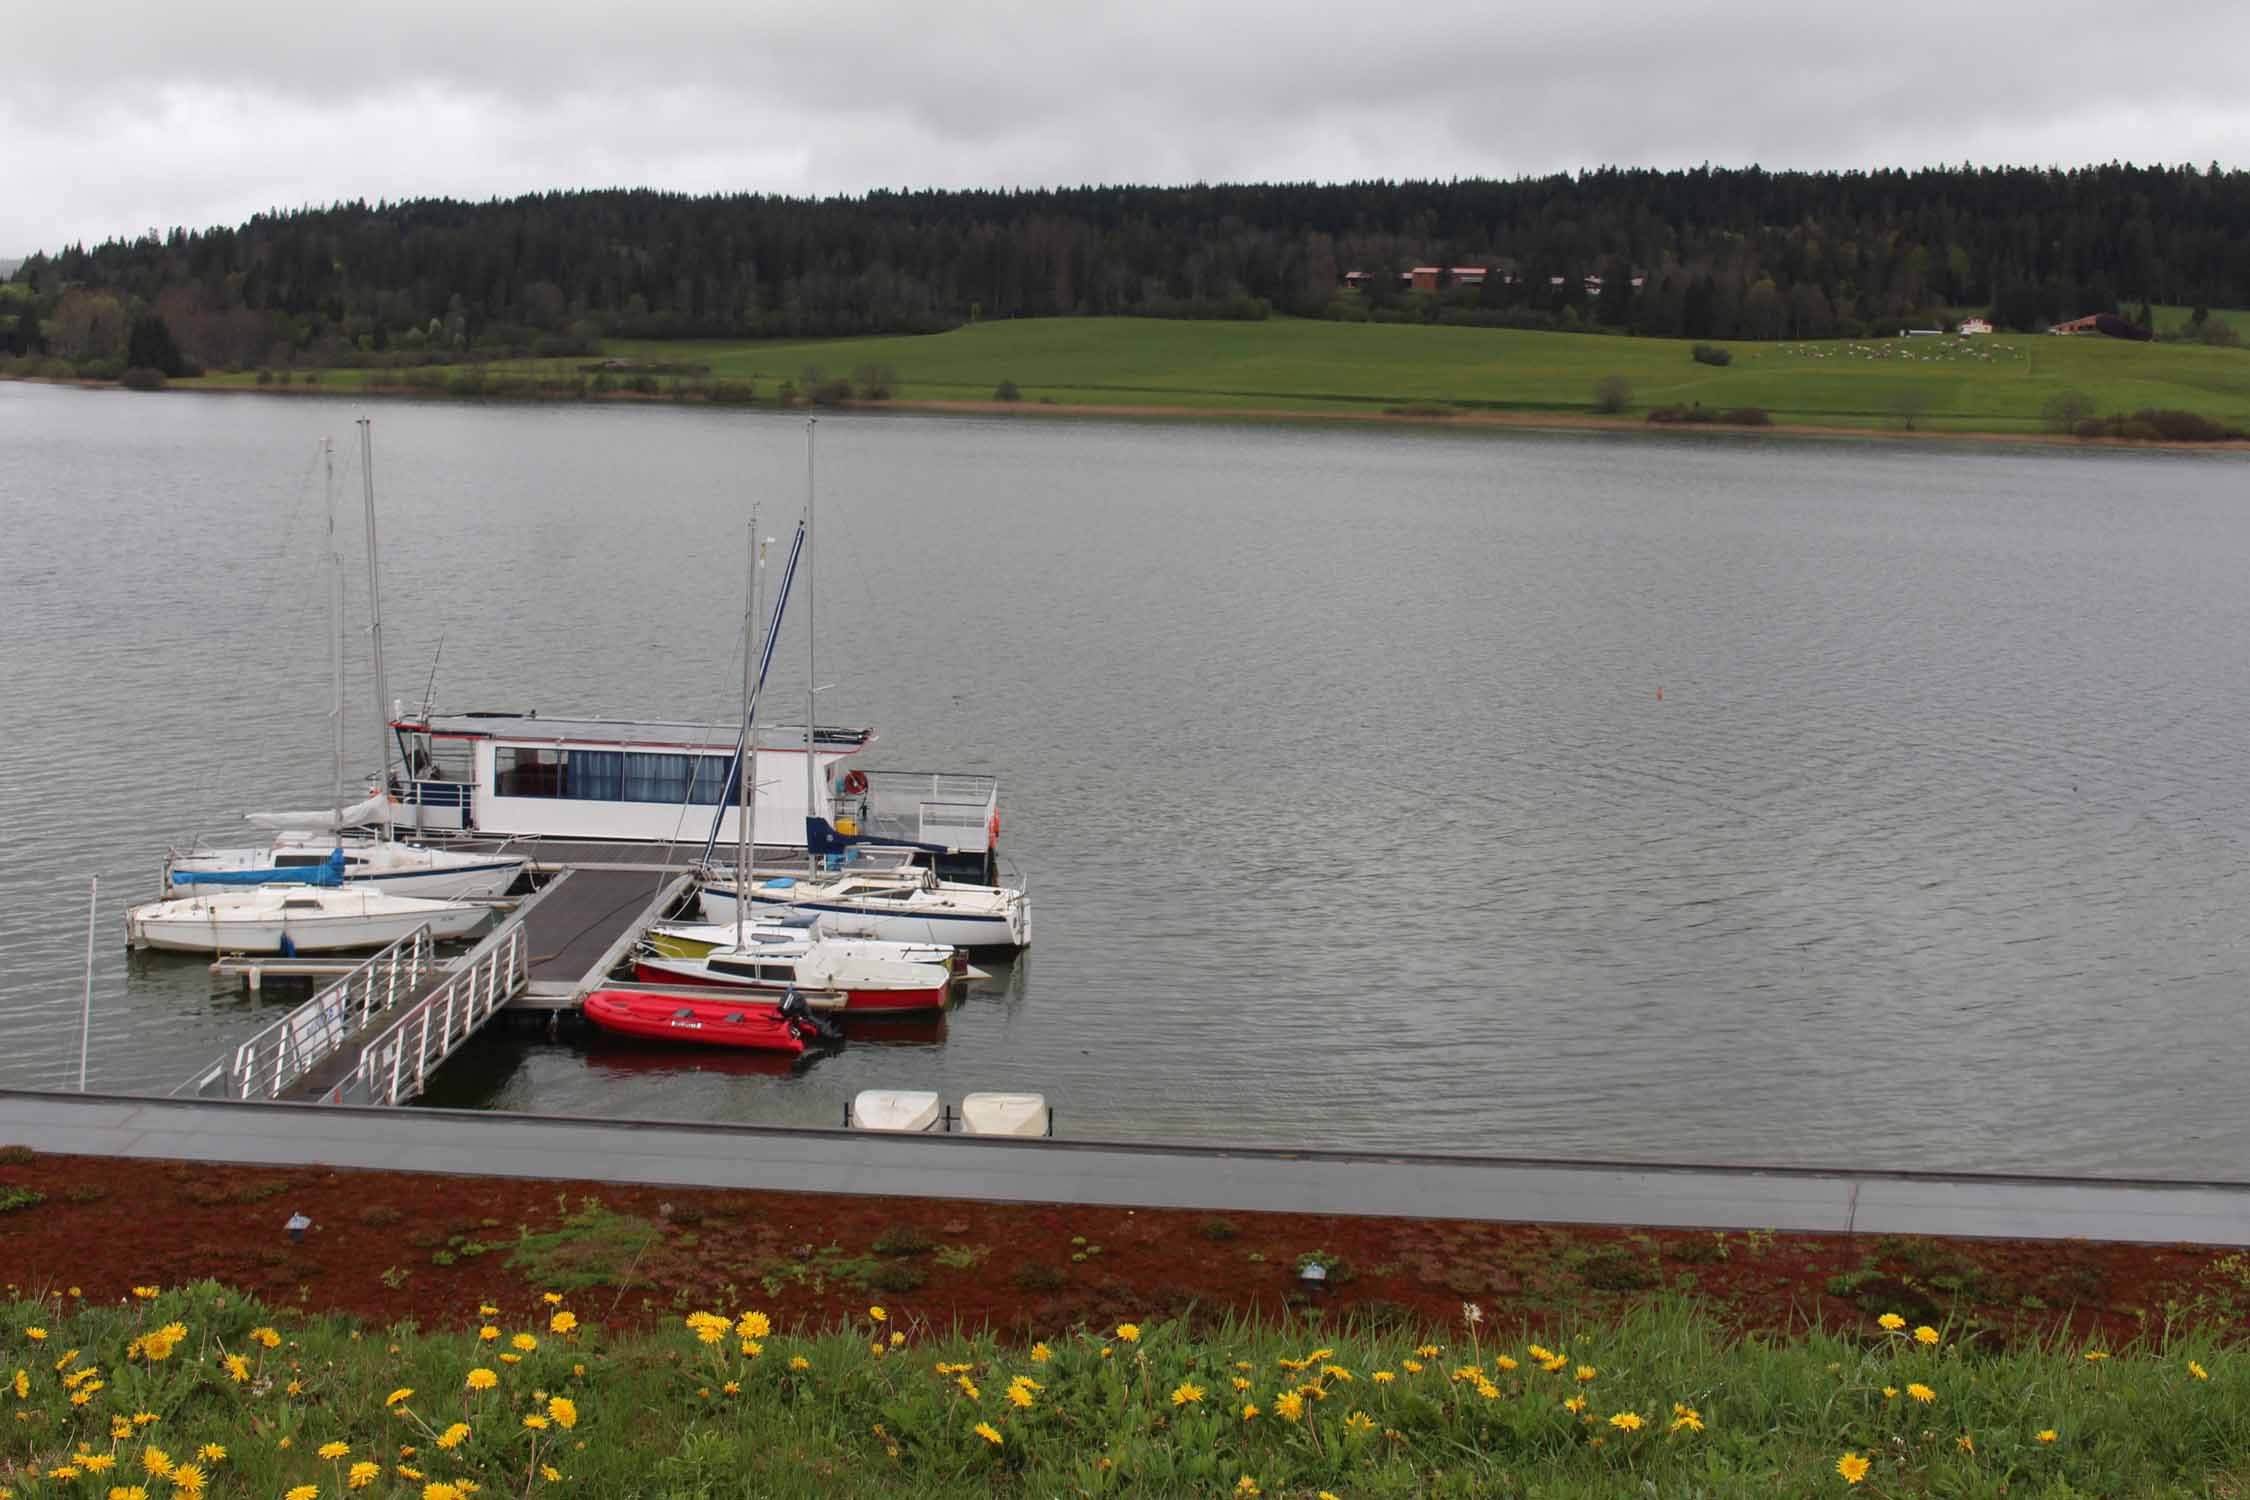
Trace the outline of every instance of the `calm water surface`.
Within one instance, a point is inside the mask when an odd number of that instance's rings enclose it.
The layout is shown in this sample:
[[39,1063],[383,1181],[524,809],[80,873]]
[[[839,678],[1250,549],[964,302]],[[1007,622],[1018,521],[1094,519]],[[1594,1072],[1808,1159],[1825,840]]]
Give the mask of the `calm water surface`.
[[[485,1039],[445,1071],[433,1103],[562,1112],[829,1124],[859,1087],[1041,1088],[1072,1135],[1559,1154],[2238,1175],[2250,1135],[2250,756],[2250,468],[2212,457],[1771,441],[1178,427],[886,416],[821,423],[821,717],[879,726],[874,765],[996,770],[1004,779],[1005,856],[1032,880],[1038,943],[930,1032],[859,1044],[790,1075],[734,1060],[512,1034]],[[123,952],[122,909],[152,895],[167,841],[236,832],[241,810],[325,801],[327,658],[317,438],[354,448],[351,403],[0,387],[0,850],[0,1084],[52,1088],[74,1080],[87,875],[100,875],[93,1086],[162,1092],[285,1004],[214,988],[198,962]],[[802,497],[802,422],[773,413],[376,404],[391,691],[438,705],[727,719],[735,712],[743,523],[753,501],[780,535]],[[354,771],[373,762],[372,697],[353,638]],[[346,510],[354,621],[365,620],[356,506]],[[801,702],[803,649],[785,642],[776,692]]]

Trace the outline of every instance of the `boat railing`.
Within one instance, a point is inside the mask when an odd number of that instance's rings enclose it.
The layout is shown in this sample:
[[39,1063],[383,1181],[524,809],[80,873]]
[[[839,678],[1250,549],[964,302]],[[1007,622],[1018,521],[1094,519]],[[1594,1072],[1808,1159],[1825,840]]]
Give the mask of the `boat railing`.
[[861,797],[863,831],[881,836],[904,838],[961,852],[982,852],[992,847],[992,828],[998,812],[998,777],[978,774],[937,772],[867,771],[868,790]]
[[234,1099],[275,1099],[349,1043],[373,1019],[411,995],[437,967],[436,944],[429,926],[425,925],[377,953],[250,1038],[173,1092]]
[[448,977],[416,1002],[362,1048],[357,1068],[324,1096],[321,1102],[392,1106],[421,1094],[431,1073],[496,1011],[510,1002],[528,983],[530,958],[527,924],[517,920],[506,923],[455,964]]

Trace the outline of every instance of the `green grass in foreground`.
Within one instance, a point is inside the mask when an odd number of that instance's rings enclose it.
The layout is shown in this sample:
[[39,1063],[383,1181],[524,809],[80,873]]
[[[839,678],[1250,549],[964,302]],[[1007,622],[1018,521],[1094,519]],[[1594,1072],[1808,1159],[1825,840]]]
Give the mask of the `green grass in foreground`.
[[[2154,406],[2188,409],[2236,425],[2250,424],[2250,350],[2043,336],[1734,343],[1728,368],[1697,364],[1680,341],[1503,330],[1335,323],[1287,319],[1238,324],[1114,318],[1019,320],[980,324],[939,335],[800,342],[612,342],[610,354],[654,362],[706,364],[715,378],[755,382],[761,401],[816,364],[834,377],[866,364],[888,365],[901,377],[896,394],[907,399],[989,399],[1002,380],[1015,381],[1026,401],[1220,412],[1372,413],[1421,403],[1472,410],[1581,414],[1593,411],[1593,382],[1614,373],[1631,385],[1630,418],[1664,403],[1765,407],[1783,425],[1897,428],[2015,433],[2040,431],[2044,404],[2061,390],[2083,391],[2103,414]],[[583,359],[507,365],[505,370],[576,377]],[[323,383],[348,389],[364,381],[367,371],[335,371]],[[210,377],[209,384],[247,385],[254,375]]]
[[0,1482],[18,1495],[188,1495],[453,1499],[472,1493],[666,1497],[880,1495],[1590,1496],[1624,1494],[2015,1494],[2050,1497],[2237,1493],[2250,1448],[2250,1364],[2203,1334],[2116,1350],[2056,1345],[1992,1350],[1941,1331],[1730,1342],[1691,1305],[1663,1303],[1576,1335],[1550,1355],[1518,1334],[1465,1321],[1435,1336],[1338,1328],[1155,1325],[1064,1331],[1029,1349],[925,1330],[902,1308],[814,1337],[771,1330],[756,1309],[726,1307],[649,1332],[609,1335],[597,1303],[534,1303],[493,1313],[488,1333],[363,1330],[342,1320],[280,1313],[209,1282],[113,1307],[23,1299],[0,1307],[11,1423],[0,1429]]

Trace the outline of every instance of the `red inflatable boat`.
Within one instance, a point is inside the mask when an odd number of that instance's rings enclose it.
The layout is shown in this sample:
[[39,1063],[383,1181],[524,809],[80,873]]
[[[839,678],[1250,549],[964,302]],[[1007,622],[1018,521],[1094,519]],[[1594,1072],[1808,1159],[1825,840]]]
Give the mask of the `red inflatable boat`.
[[725,999],[704,1000],[625,989],[604,989],[591,992],[582,1004],[587,1019],[605,1031],[661,1041],[739,1048],[796,1055],[820,1035],[817,1022],[806,1016],[787,1014],[778,1007]]

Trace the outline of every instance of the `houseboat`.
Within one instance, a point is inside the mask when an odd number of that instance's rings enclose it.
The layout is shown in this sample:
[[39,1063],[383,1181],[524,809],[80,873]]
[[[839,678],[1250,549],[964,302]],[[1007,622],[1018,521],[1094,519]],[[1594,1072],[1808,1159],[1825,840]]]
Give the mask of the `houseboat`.
[[[740,838],[740,790],[733,776],[740,724],[544,717],[532,711],[393,716],[402,759],[390,782],[386,819],[400,834],[731,846]],[[917,851],[944,877],[983,883],[997,879],[998,778],[984,774],[868,770],[847,763],[876,739],[870,728],[759,726],[754,830],[760,846],[835,855],[858,842]]]

